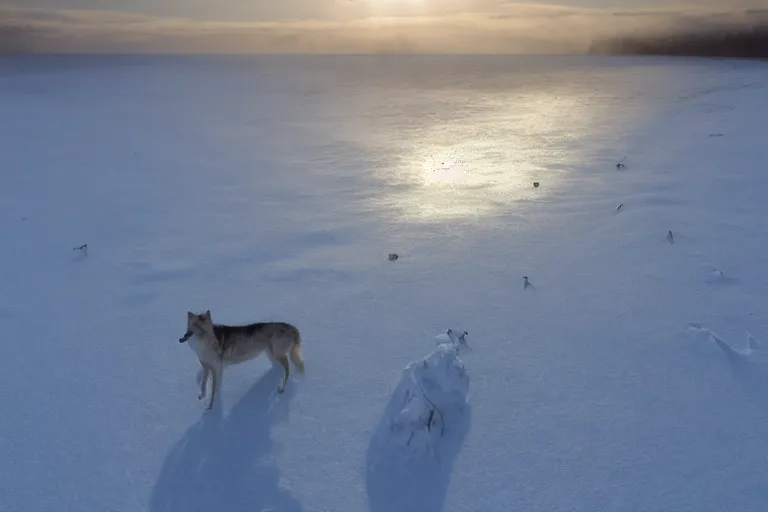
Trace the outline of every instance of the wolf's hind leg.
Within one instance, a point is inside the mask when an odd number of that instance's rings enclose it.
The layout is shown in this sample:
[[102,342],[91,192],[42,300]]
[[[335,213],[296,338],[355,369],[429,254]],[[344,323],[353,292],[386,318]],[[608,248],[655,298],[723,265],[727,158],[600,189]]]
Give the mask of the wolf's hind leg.
[[300,347],[298,344],[293,344],[289,352],[290,359],[294,362],[299,372],[303,374],[305,370],[304,362]]
[[284,375],[280,385],[277,389],[278,393],[283,393],[288,380],[290,375],[290,366],[288,357],[286,355],[282,355],[277,357],[276,359],[284,369]]

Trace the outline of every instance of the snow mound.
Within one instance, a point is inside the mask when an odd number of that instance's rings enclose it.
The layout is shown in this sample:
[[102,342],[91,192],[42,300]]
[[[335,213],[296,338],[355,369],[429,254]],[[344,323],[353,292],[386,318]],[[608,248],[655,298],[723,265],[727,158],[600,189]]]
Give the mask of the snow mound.
[[441,344],[435,351],[422,360],[413,362],[406,366],[386,410],[375,440],[381,445],[382,449],[400,449],[408,454],[419,453],[433,453],[434,444],[444,435],[451,419],[462,414],[467,404],[467,397],[469,389],[469,377],[456,351],[451,345]]
[[738,348],[725,341],[713,331],[699,324],[689,324],[689,332],[702,339],[716,344],[728,357],[733,359],[751,363],[768,364],[768,345],[755,338],[749,331],[746,331],[746,346],[743,348]]
[[452,471],[453,460],[459,452],[470,423],[470,407],[468,401],[469,377],[455,347],[451,344],[441,344],[424,359],[410,363],[405,368],[371,440],[368,451],[367,482],[371,511],[396,510],[419,510],[423,511],[442,510],[442,505]]

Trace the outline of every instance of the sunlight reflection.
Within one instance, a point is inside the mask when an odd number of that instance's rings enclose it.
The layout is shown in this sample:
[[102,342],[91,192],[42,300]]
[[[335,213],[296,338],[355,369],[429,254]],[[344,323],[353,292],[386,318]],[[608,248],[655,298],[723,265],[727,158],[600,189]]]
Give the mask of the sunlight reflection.
[[468,170],[465,165],[458,157],[455,153],[450,152],[443,156],[435,156],[431,155],[424,163],[424,167],[422,175],[425,184],[456,184],[462,180],[466,180],[469,176]]
[[[335,120],[330,134],[335,141],[343,141],[359,155],[349,161],[350,172],[363,173],[374,181],[370,193],[361,194],[363,206],[403,222],[437,222],[450,219],[487,218],[509,213],[524,214],[532,205],[547,201],[575,181],[600,178],[604,169],[610,170],[627,153],[627,134],[651,115],[647,107],[648,100],[629,87],[623,68],[598,68],[593,74],[565,61],[544,65],[525,58],[472,59],[472,64],[458,58],[435,59],[382,57],[370,62],[364,60],[365,82],[352,82],[346,89],[335,89],[330,101],[315,102],[321,114],[317,130],[328,130],[325,119]],[[345,160],[335,160],[335,169]]]
[[[520,199],[543,196],[555,187],[568,160],[577,158],[578,142],[596,119],[588,104],[576,95],[553,94],[545,92],[529,92],[525,94],[492,98],[470,109],[464,108],[460,115],[452,115],[453,122],[416,127],[399,149],[399,167],[387,179],[399,185],[386,201],[408,218],[426,220],[430,219],[484,215]],[[533,190],[532,182],[544,179],[547,187]]]

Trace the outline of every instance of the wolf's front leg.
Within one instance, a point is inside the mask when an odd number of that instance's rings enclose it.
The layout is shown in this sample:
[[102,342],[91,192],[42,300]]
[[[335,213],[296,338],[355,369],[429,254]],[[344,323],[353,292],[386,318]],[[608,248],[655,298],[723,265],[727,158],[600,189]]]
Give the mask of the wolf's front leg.
[[202,366],[198,372],[196,378],[197,383],[200,387],[200,390],[198,398],[201,400],[206,397],[207,391],[207,385],[209,373],[205,367],[206,366]]
[[220,361],[214,365],[216,366],[211,366],[208,371],[211,376],[212,380],[212,388],[211,397],[207,409],[212,409],[215,401],[216,396],[221,386],[221,380],[223,372],[223,365]]

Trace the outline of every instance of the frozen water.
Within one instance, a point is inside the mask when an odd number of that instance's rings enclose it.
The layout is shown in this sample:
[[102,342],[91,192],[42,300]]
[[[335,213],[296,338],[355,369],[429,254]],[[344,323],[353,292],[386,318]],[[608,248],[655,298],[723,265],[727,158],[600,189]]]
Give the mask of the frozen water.
[[[761,509],[768,500],[768,370],[743,332],[768,340],[767,190],[768,68],[761,62],[696,59],[580,57],[401,56],[335,57],[3,56],[0,61],[0,318],[4,371],[0,373],[0,508],[4,511],[207,511],[397,512],[662,510],[708,512]],[[264,357],[226,370],[218,406],[207,414],[197,398],[195,355],[177,341],[186,326],[186,312],[209,310],[223,324],[282,319],[301,328],[307,375],[290,379],[283,397],[275,392],[281,374]],[[399,370],[437,347],[431,337],[450,328],[471,333],[472,352],[459,351],[472,378],[466,411],[445,424],[445,437],[427,437],[435,453],[398,457],[409,425],[422,425],[427,405],[414,397],[409,410],[392,388]],[[392,399],[403,434],[382,439],[377,432]],[[709,335],[687,329],[695,321],[739,355],[731,358]]]

